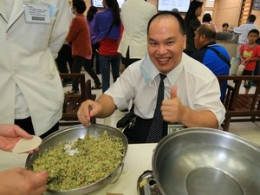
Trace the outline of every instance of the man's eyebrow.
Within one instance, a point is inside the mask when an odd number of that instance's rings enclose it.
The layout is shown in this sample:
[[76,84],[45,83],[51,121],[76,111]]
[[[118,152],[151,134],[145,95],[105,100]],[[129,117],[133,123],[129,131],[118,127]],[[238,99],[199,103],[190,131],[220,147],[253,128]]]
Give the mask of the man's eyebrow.
[[154,38],[148,37],[148,40],[151,41],[157,41],[153,39]]
[[[176,38],[172,36],[173,37],[170,37],[164,40],[167,40],[165,41],[172,40],[176,40]],[[148,37],[148,40],[151,41],[156,41],[156,40],[150,37]]]

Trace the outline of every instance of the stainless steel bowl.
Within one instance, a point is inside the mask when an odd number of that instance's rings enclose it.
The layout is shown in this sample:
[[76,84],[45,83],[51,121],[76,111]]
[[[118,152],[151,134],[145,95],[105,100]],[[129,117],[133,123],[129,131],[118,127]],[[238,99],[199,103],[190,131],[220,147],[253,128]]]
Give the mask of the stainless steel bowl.
[[260,194],[260,149],[259,145],[254,144],[247,140],[227,132],[213,129],[195,128],[190,128],[167,136],[159,142],[154,152],[152,162],[152,166],[154,177],[162,193],[168,195],[253,195]]
[[104,131],[107,131],[109,135],[113,137],[117,137],[121,139],[125,149],[123,154],[123,158],[121,164],[116,168],[108,175],[102,179],[96,182],[78,189],[60,191],[52,190],[47,190],[46,194],[50,194],[73,195],[82,195],[93,191],[102,187],[108,183],[111,182],[117,178],[122,170],[123,166],[123,161],[125,157],[127,150],[128,144],[127,139],[123,133],[117,129],[109,126],[97,124],[94,124],[87,128],[81,125],[77,125],[66,128],[58,131],[46,137],[43,141],[39,148],[39,151],[35,153],[29,155],[26,160],[26,165],[25,165],[27,169],[32,169],[32,165],[34,160],[38,157],[39,153],[43,153],[47,149],[55,146],[60,142],[66,141],[71,142],[75,141],[79,138],[84,138],[86,134],[97,137],[101,136]]

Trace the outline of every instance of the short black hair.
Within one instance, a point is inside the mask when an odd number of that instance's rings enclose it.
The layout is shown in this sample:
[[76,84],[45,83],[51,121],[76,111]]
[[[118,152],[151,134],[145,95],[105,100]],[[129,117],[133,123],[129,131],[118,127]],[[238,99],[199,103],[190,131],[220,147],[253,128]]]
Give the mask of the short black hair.
[[87,17],[86,15],[88,21],[92,21],[95,15],[98,11],[97,7],[93,6],[90,6],[90,7],[87,13]]
[[248,16],[248,21],[254,23],[256,19],[256,16],[252,14]]
[[185,25],[184,20],[180,14],[176,12],[168,11],[161,11],[163,12],[159,12],[152,17],[149,21],[147,27],[147,34],[149,33],[149,29],[151,24],[153,20],[159,17],[171,16],[177,19],[177,20],[179,24],[181,33],[184,35],[186,34],[186,29]]
[[79,14],[83,14],[84,13],[86,9],[86,5],[84,0],[73,0],[72,5],[77,11]]
[[207,14],[204,14],[202,21],[203,22],[210,22],[212,19],[210,14],[209,13],[205,13]]
[[192,19],[197,18],[196,13],[195,13],[197,9],[203,6],[203,2],[195,0],[193,0],[192,2],[191,0],[188,10],[185,15],[185,19],[184,19],[187,25],[188,25],[188,24]]
[[254,33],[258,35],[259,37],[259,30],[257,29],[252,29],[248,32],[248,36],[250,33]]
[[222,27],[226,27],[224,26],[229,27],[229,24],[228,23],[224,23],[223,22]]

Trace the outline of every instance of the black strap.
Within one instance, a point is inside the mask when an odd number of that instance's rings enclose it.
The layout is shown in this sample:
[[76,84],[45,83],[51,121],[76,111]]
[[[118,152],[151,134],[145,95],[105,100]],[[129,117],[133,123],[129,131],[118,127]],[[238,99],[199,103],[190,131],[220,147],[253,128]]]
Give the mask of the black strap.
[[210,49],[215,52],[218,56],[220,58],[230,67],[231,67],[230,61],[221,53],[219,51],[212,47],[208,47],[206,48]]

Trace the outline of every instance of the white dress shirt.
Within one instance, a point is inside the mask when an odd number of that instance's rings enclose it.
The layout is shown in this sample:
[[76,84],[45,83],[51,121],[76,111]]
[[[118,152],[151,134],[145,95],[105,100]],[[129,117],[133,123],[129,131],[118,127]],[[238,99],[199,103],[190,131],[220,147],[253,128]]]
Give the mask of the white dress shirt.
[[[220,89],[218,81],[216,77],[207,67],[183,53],[181,61],[177,67],[167,74],[167,78],[164,80],[165,86],[165,99],[170,97],[170,90],[173,86],[177,86],[177,96],[179,97],[183,104],[195,110],[209,110],[214,113],[220,125],[223,122],[225,114],[225,109],[220,99]],[[127,68],[117,80],[105,93],[106,94],[112,97],[118,109],[122,110],[127,108],[131,99],[135,105],[134,110],[135,114],[145,119],[149,119],[153,117],[156,104],[158,90],[160,79],[158,71],[151,61],[147,54],[143,59],[136,62]]]

